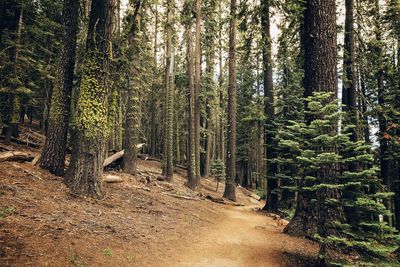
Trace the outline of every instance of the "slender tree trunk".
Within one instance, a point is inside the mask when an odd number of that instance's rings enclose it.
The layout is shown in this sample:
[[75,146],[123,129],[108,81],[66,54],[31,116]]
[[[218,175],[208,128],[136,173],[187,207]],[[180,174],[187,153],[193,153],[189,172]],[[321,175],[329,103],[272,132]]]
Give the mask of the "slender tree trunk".
[[278,212],[278,195],[275,191],[278,187],[278,181],[276,177],[277,168],[276,164],[270,161],[276,157],[274,136],[275,134],[274,118],[275,114],[273,89],[272,66],[272,44],[270,30],[270,0],[262,0],[261,5],[262,10],[261,21],[262,25],[263,55],[264,83],[264,100],[266,120],[265,125],[265,144],[266,146],[265,155],[267,159],[266,169],[267,179],[267,199],[265,207],[263,209],[274,212]]
[[11,136],[18,136],[18,130],[20,107],[20,97],[15,91],[19,85],[15,82],[19,80],[19,66],[18,68],[19,55],[23,22],[23,17],[24,11],[22,2],[18,5],[17,5],[14,13],[14,17],[9,31],[13,34],[12,38],[13,44],[9,49],[9,59],[11,67],[10,80],[7,82],[11,92],[9,95],[9,112],[7,122],[6,133],[4,141],[5,144],[11,144]]
[[[385,95],[386,94],[384,86],[384,70],[382,40],[382,34],[380,12],[380,7],[379,0],[375,0],[375,11],[377,15],[375,19],[375,27],[376,49],[377,62],[374,63],[377,65],[376,82],[377,82],[378,100],[378,104],[380,107],[380,111],[378,112],[380,153],[379,156],[381,175],[382,180],[388,191],[392,191],[392,184],[390,172],[389,146],[388,141],[384,136],[386,132],[388,127],[386,118],[384,113],[386,104]],[[387,199],[385,203],[389,211],[392,211],[392,206],[391,199]],[[392,226],[393,224],[393,217],[388,215],[389,225]]]
[[188,183],[188,187],[192,189],[196,188],[197,184],[197,180],[195,176],[195,172],[194,169],[196,164],[195,160],[194,137],[194,126],[193,109],[194,91],[193,76],[194,78],[193,63],[192,32],[191,25],[186,29],[187,39],[187,54],[188,76],[188,83],[187,106],[188,130],[188,144],[187,155],[188,153],[187,162],[187,169]]
[[173,112],[173,101],[174,97],[173,78],[173,67],[172,38],[172,9],[174,4],[172,0],[167,0],[167,12],[166,31],[167,37],[166,42],[166,70],[165,74],[166,102],[166,121],[165,148],[164,155],[165,175],[168,181],[171,181],[173,177]]
[[47,136],[45,145],[41,155],[40,166],[45,169],[56,175],[64,175],[65,158],[67,145],[68,126],[70,118],[70,111],[71,97],[73,85],[73,78],[75,63],[75,55],[77,40],[77,33],[79,17],[79,0],[63,0],[63,30],[58,68],[56,75],[56,80],[52,95],[48,124]]
[[228,97],[228,130],[227,153],[226,173],[225,190],[223,196],[233,201],[236,201],[235,185],[236,171],[236,109],[237,87],[236,80],[237,76],[236,55],[236,36],[237,16],[236,12],[237,8],[237,0],[231,0],[230,5],[230,13],[229,48],[229,74]]
[[[355,52],[354,29],[354,0],[345,0],[346,11],[345,20],[345,29],[344,52],[344,64],[345,76],[343,84],[343,97],[342,95],[343,103],[350,114],[349,119],[350,119],[349,123],[356,126],[350,130],[351,132],[350,140],[354,142],[358,141],[358,116],[357,112],[356,83],[355,60]],[[356,167],[354,164],[351,164],[350,171],[355,171]]]
[[222,36],[223,27],[222,23],[221,6],[222,4],[220,3],[219,9],[220,17],[220,21],[219,42],[219,99],[220,111],[221,113],[219,119],[219,125],[220,123],[219,130],[219,153],[218,158],[223,161],[225,162],[225,139],[224,130],[225,126],[224,121],[225,110],[223,88],[224,81],[223,72],[223,57]]
[[151,96],[151,116],[150,125],[151,129],[150,138],[150,155],[154,157],[155,157],[156,153],[156,134],[157,130],[156,119],[156,104],[157,78],[158,73],[157,72],[157,60],[158,38],[158,6],[156,3],[155,8],[155,21],[154,32],[155,30],[154,37],[154,67],[153,80]]
[[195,81],[194,108],[195,130],[194,134],[195,154],[195,176],[197,180],[197,184],[200,185],[200,148],[201,144],[200,143],[201,139],[200,130],[200,94],[201,86],[200,82],[201,72],[201,15],[202,17],[201,10],[201,0],[196,0],[195,4],[196,24],[196,32],[195,30],[196,35],[195,42]]
[[77,110],[74,120],[73,148],[71,157],[71,161],[65,177],[65,182],[70,189],[76,193],[93,196],[97,196],[101,195],[101,179],[103,172],[103,165],[105,154],[105,144],[108,134],[108,89],[106,85],[109,59],[110,43],[112,27],[112,4],[111,0],[93,0],[91,6],[86,52],[84,62],[82,69],[82,75],[78,100]]

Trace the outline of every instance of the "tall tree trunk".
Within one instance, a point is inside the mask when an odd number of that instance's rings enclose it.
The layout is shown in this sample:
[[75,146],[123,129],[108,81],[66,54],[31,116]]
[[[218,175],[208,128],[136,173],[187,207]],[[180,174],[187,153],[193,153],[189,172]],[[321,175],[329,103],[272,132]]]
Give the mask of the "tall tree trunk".
[[[335,0],[307,0],[304,12],[304,31],[303,38],[304,56],[305,76],[304,80],[305,90],[304,96],[309,97],[315,92],[331,92],[333,96],[337,96],[337,67],[336,69],[337,57],[336,22],[336,5]],[[320,203],[320,208],[311,200],[317,198],[316,194],[308,190],[304,190],[299,193],[295,215],[287,226],[284,231],[290,235],[307,236],[312,237],[317,231],[317,224],[321,222],[320,217],[325,218],[321,221],[326,222],[329,213],[327,206],[325,212],[321,212],[325,206],[325,203]],[[301,188],[313,185],[308,181],[301,181]],[[314,118],[308,114],[305,118],[306,123],[310,123]],[[324,197],[326,197],[331,192],[327,192]],[[332,215],[337,214],[333,210]],[[307,100],[306,105],[307,110]]]
[[262,11],[261,13],[263,56],[264,84],[264,100],[266,120],[265,125],[265,142],[266,148],[265,155],[267,159],[266,169],[267,179],[267,198],[265,207],[263,209],[274,212],[278,212],[278,195],[275,191],[278,187],[278,181],[276,177],[277,168],[276,164],[270,161],[276,157],[274,136],[275,134],[274,118],[275,114],[273,89],[272,66],[272,43],[270,31],[270,0],[262,0],[261,5]]
[[219,99],[220,111],[221,113],[219,117],[219,153],[218,158],[224,162],[225,162],[225,144],[224,127],[225,129],[224,120],[225,108],[224,101],[223,86],[224,82],[223,71],[223,49],[222,40],[223,42],[222,36],[223,30],[222,7],[222,1],[220,1],[219,4],[219,46],[218,44],[219,50]]
[[155,11],[154,42],[154,67],[153,80],[151,96],[151,115],[150,126],[151,130],[150,137],[150,155],[154,157],[155,157],[156,153],[156,134],[157,130],[156,119],[156,104],[157,98],[156,100],[157,82],[158,71],[157,60],[158,38],[158,6],[159,5],[155,4]]
[[200,82],[201,72],[201,15],[202,17],[201,10],[201,0],[196,0],[195,5],[196,22],[195,29],[196,27],[195,35],[196,33],[195,44],[195,82],[194,105],[194,111],[195,127],[194,131],[195,157],[195,176],[197,180],[197,184],[200,185],[200,148],[201,144],[200,143],[201,139],[200,130],[200,94],[201,86]]
[[140,64],[140,44],[142,41],[140,36],[142,36],[141,31],[141,1],[136,1],[133,8],[132,23],[128,36],[128,40],[130,48],[132,51],[131,55],[129,59],[131,63],[131,69],[130,73],[132,77],[130,80],[130,89],[128,93],[128,98],[126,114],[125,128],[125,132],[123,145],[125,153],[124,152],[123,166],[124,172],[135,175],[137,170],[137,156],[138,152],[137,145],[139,142],[139,135],[141,118],[140,117],[141,112],[140,105],[140,80],[138,71],[135,70],[136,66]]
[[[349,123],[356,126],[350,130],[351,133],[350,140],[354,142],[358,141],[358,125],[357,102],[355,62],[355,52],[354,29],[354,0],[345,0],[346,13],[345,18],[345,29],[344,52],[344,65],[345,75],[343,83],[343,96],[342,94],[343,103],[350,115],[349,118]],[[356,167],[354,164],[351,164],[350,171],[355,171]]]
[[93,0],[91,6],[90,16],[85,57],[82,69],[82,75],[78,100],[77,110],[74,120],[73,147],[70,164],[65,177],[65,183],[73,192],[86,195],[95,196],[101,195],[101,179],[103,172],[103,165],[105,154],[105,143],[109,132],[108,125],[108,88],[106,84],[109,59],[110,43],[112,27],[112,0]]
[[196,165],[195,161],[195,157],[194,152],[195,154],[194,143],[194,129],[193,106],[194,94],[193,73],[194,75],[193,66],[192,37],[192,32],[191,25],[189,25],[186,30],[187,38],[187,55],[188,77],[188,83],[187,106],[188,131],[187,154],[187,169],[188,183],[188,187],[192,189],[196,188],[197,184],[197,180],[195,176],[195,171],[194,169]]
[[236,169],[236,135],[237,137],[236,128],[236,110],[237,86],[236,81],[237,77],[236,54],[236,36],[237,16],[236,12],[237,8],[237,0],[231,0],[230,5],[230,20],[229,41],[229,74],[228,97],[228,130],[226,174],[225,189],[223,196],[233,201],[236,201],[235,185]]
[[44,148],[41,155],[40,166],[45,169],[56,175],[64,175],[65,159],[67,144],[68,128],[70,117],[70,111],[71,97],[73,85],[73,80],[77,39],[77,33],[79,17],[79,0],[63,0],[63,10],[62,19],[63,29],[60,53],[55,85],[52,95],[48,124],[47,136]]
[[171,181],[173,177],[173,112],[174,89],[173,86],[173,62],[172,55],[173,57],[172,48],[172,9],[174,4],[172,0],[167,0],[167,15],[166,26],[165,26],[167,38],[166,49],[166,64],[165,81],[166,95],[165,100],[166,112],[165,116],[166,124],[166,128],[165,141],[164,139],[165,144],[164,159],[165,173],[164,173],[168,181]]
[[11,136],[18,136],[18,130],[20,107],[20,97],[15,91],[20,84],[18,84],[19,77],[19,69],[18,64],[20,47],[21,43],[21,37],[23,22],[23,15],[24,11],[23,7],[23,3],[16,4],[13,20],[10,27],[10,31],[12,34],[12,39],[13,43],[9,49],[9,59],[11,67],[11,73],[8,73],[10,77],[7,84],[10,89],[9,97],[8,102],[9,106],[9,110],[7,122],[7,126],[5,130],[6,133],[4,143],[9,145],[11,142]]
[[[392,191],[392,184],[390,172],[390,165],[389,145],[387,140],[384,135],[386,132],[388,127],[387,120],[385,114],[385,107],[386,103],[385,99],[384,76],[384,71],[382,35],[380,12],[380,7],[379,0],[374,0],[375,6],[374,8],[376,13],[375,24],[376,52],[377,62],[374,63],[377,65],[376,79],[377,85],[378,99],[378,103],[380,110],[378,113],[379,133],[379,137],[380,151],[379,155],[381,178],[388,191]],[[392,212],[392,207],[391,200],[389,199],[384,202],[388,210]],[[392,216],[388,216],[389,224],[391,227],[393,224],[393,220]]]

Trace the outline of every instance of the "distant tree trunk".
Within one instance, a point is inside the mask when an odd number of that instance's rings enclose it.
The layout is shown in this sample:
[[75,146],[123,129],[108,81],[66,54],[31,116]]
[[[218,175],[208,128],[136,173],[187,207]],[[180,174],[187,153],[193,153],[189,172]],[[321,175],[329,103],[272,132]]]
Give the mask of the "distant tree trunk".
[[[305,70],[305,76],[304,80],[305,90],[304,96],[309,97],[315,92],[332,92],[334,96],[337,96],[337,67],[336,69],[337,57],[336,22],[336,5],[335,0],[307,0],[304,15],[304,44],[303,44],[305,56],[304,60]],[[335,192],[326,192],[326,194],[318,195],[312,192],[306,190],[299,193],[297,205],[294,217],[286,227],[284,231],[290,235],[307,236],[312,237],[317,231],[317,224],[327,223],[329,216],[334,216],[338,213],[329,209],[325,204],[325,197],[336,197]],[[315,119],[313,116],[307,115],[305,119],[306,123],[310,123]],[[326,235],[325,226],[321,225],[322,232],[318,232],[322,237]],[[310,182],[305,181],[301,181],[301,187],[311,186]],[[317,205],[311,199],[318,199],[321,203]],[[329,176],[328,172],[323,174],[323,176]]]
[[[374,0],[375,6],[374,8],[376,13],[375,24],[375,31],[376,45],[375,49],[377,60],[378,61],[373,63],[376,64],[377,68],[376,77],[378,97],[378,104],[380,108],[380,111],[378,111],[379,135],[380,152],[379,156],[381,176],[383,183],[387,188],[388,192],[392,190],[392,181],[390,173],[391,165],[389,146],[389,140],[384,137],[388,127],[387,120],[385,113],[385,108],[386,102],[385,98],[384,73],[384,58],[382,43],[382,34],[380,12],[380,5],[379,0]],[[391,199],[387,199],[385,203],[389,211],[393,211],[392,206]],[[393,224],[393,216],[388,216],[390,226],[394,225]]]
[[174,115],[173,108],[174,91],[173,84],[173,72],[172,47],[172,16],[173,0],[167,0],[167,9],[166,32],[167,37],[166,50],[166,64],[165,81],[166,95],[165,100],[166,112],[165,116],[166,122],[166,128],[165,141],[164,139],[165,144],[164,159],[165,173],[164,173],[168,181],[171,181],[173,177],[173,113]]
[[226,177],[225,186],[224,197],[229,199],[236,202],[235,184],[236,172],[236,101],[236,97],[237,87],[236,80],[237,76],[236,57],[236,36],[237,16],[236,12],[237,8],[237,0],[231,0],[230,5],[230,20],[229,41],[229,74],[228,97],[228,131],[227,152]]
[[225,162],[225,144],[224,127],[225,129],[224,120],[225,108],[223,90],[224,90],[223,86],[224,82],[223,71],[223,57],[222,34],[223,30],[222,7],[222,1],[220,1],[219,4],[219,60],[219,101],[220,109],[221,113],[219,117],[219,153],[218,158],[224,162]]
[[201,72],[201,15],[202,17],[201,10],[201,0],[196,0],[195,5],[196,23],[195,27],[196,29],[195,34],[196,32],[195,45],[195,80],[194,107],[194,111],[195,127],[194,131],[195,163],[195,176],[197,180],[197,184],[200,185],[200,143],[201,139],[200,130],[200,94],[201,86],[200,82]]
[[[350,113],[349,122],[351,124],[356,126],[350,130],[351,132],[350,140],[354,142],[358,140],[358,127],[357,100],[356,83],[355,60],[355,52],[354,29],[354,10],[353,12],[354,4],[354,0],[346,0],[345,3],[346,8],[345,23],[345,29],[344,52],[344,65],[345,75],[343,83],[343,92],[342,99],[346,109]],[[354,164],[351,164],[350,171],[355,171],[356,167]]]
[[157,64],[158,34],[158,6],[156,3],[155,10],[155,21],[154,32],[155,30],[154,37],[154,69],[153,80],[151,96],[151,115],[150,126],[151,130],[150,137],[150,155],[154,157],[155,157],[156,153],[156,134],[157,130],[156,119],[156,104],[157,78],[158,73],[157,72]]
[[262,0],[261,5],[262,11],[261,15],[263,48],[263,58],[264,80],[265,116],[266,114],[265,131],[265,142],[266,148],[265,155],[268,161],[266,165],[267,183],[267,198],[265,207],[263,209],[273,212],[278,212],[278,195],[275,191],[278,187],[278,181],[276,177],[277,168],[276,164],[270,161],[276,157],[274,135],[274,118],[275,114],[273,89],[272,66],[272,43],[270,31],[270,0]]
[[188,130],[187,161],[187,169],[188,183],[188,187],[192,189],[196,188],[197,184],[197,180],[195,176],[195,172],[194,169],[196,164],[195,161],[194,137],[194,129],[193,106],[194,94],[193,73],[194,75],[193,66],[192,37],[192,32],[191,25],[189,25],[186,30],[187,38],[187,54],[188,76],[188,83],[187,106]]
[[11,144],[11,136],[18,136],[18,130],[20,107],[20,97],[15,91],[20,84],[17,83],[19,74],[19,69],[18,65],[19,55],[21,41],[21,37],[23,22],[23,15],[24,11],[22,2],[15,7],[14,16],[10,26],[10,31],[12,34],[12,38],[13,43],[9,49],[9,59],[11,67],[11,71],[9,74],[10,78],[8,80],[7,85],[10,89],[11,93],[9,95],[9,112],[7,116],[7,126],[5,130],[6,133],[4,141],[5,144]]
[[41,167],[48,170],[52,173],[59,176],[64,174],[64,168],[67,143],[68,128],[70,117],[70,111],[71,97],[73,85],[73,79],[75,63],[75,55],[77,40],[77,33],[79,17],[78,13],[79,9],[79,0],[63,0],[63,29],[62,40],[60,46],[60,53],[57,73],[56,74],[56,80],[52,95],[48,124],[47,136],[44,148],[41,155],[40,164]]
[[70,164],[65,177],[65,182],[70,189],[75,193],[93,196],[97,196],[101,195],[101,179],[103,172],[103,164],[105,156],[105,144],[108,134],[108,89],[106,84],[109,59],[110,42],[112,27],[112,0],[92,0],[87,40],[86,52],[82,70],[82,75],[78,100],[77,110],[74,119],[73,147]]
[[205,30],[208,34],[205,39],[207,44],[206,47],[206,74],[209,81],[206,87],[211,94],[207,99],[206,110],[207,115],[206,120],[206,154],[204,168],[204,177],[209,177],[212,158],[213,156],[213,151],[212,151],[214,139],[213,110],[212,104],[214,101],[214,87],[215,65],[215,25],[216,21],[213,17],[215,10],[215,5],[212,0],[210,3],[209,17],[207,19],[211,21],[209,21]]

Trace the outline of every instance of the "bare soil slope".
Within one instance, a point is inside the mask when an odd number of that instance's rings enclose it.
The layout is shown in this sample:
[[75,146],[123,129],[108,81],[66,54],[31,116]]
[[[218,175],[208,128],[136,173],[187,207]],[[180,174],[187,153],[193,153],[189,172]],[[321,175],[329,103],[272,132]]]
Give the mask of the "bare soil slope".
[[[112,174],[122,177],[123,182],[104,185],[105,198],[98,200],[71,195],[61,179],[28,163],[12,162],[0,162],[0,266],[302,266],[314,258],[318,247],[309,241],[285,236],[282,232],[282,226],[278,226],[274,220],[260,213],[248,210],[250,206],[236,207],[214,203],[201,196],[208,194],[221,197],[223,187],[221,185],[218,193],[213,192],[216,185],[212,180],[203,180],[202,192],[193,192],[184,185],[184,171],[180,170],[176,175],[173,183],[157,181],[161,165],[157,162],[141,161],[139,165],[139,173],[136,177],[116,172]],[[248,205],[255,205],[254,200],[239,192],[239,201]],[[15,150],[27,150],[36,154],[40,151],[19,145],[14,145]]]

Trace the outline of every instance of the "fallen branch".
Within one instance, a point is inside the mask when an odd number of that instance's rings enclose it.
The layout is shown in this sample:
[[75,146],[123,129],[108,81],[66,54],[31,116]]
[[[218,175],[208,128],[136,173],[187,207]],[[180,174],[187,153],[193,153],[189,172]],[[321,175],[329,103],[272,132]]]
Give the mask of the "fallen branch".
[[0,162],[11,161],[32,161],[34,158],[34,156],[25,152],[19,151],[6,151],[8,152],[0,153]]
[[147,187],[133,186],[132,185],[133,188],[143,190],[150,192],[151,190],[151,189]]
[[11,163],[12,166],[16,168],[21,170],[31,176],[39,180],[42,180],[42,178],[38,175],[34,173],[19,166],[15,164],[13,164]]
[[182,199],[195,201],[199,201],[200,200],[199,198],[195,198],[191,197],[178,195],[164,192],[162,192],[162,194],[177,198]]
[[0,150],[7,151],[13,151],[14,149],[10,146],[0,143]]
[[34,166],[37,164],[40,159],[40,154],[36,156],[35,157],[32,161],[31,164]]

